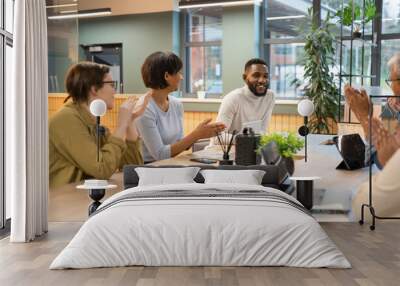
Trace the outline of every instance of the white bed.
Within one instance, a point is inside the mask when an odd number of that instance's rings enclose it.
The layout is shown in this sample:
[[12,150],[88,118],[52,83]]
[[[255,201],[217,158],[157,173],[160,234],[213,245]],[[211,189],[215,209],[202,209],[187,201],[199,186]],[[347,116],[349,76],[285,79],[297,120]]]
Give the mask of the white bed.
[[[125,190],[106,200],[100,207],[97,213],[87,220],[73,239],[51,264],[50,269],[108,267],[135,265],[156,266],[277,266],[351,268],[350,264],[341,252],[330,239],[314,218],[307,213],[294,198],[277,190],[260,186],[232,184],[193,184],[137,187]],[[165,196],[168,192],[176,195]],[[193,197],[189,194],[200,194]]]

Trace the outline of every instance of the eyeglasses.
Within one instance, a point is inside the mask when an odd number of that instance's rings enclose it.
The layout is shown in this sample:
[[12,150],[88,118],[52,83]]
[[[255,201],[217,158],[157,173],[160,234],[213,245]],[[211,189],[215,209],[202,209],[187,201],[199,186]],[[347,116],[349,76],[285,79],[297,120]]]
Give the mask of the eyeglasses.
[[104,81],[101,83],[105,84],[103,83],[107,83],[110,84],[115,90],[117,87],[117,83],[119,82],[115,81]]
[[396,79],[386,79],[385,81],[388,86],[391,87],[392,83],[396,81],[400,81],[400,78]]

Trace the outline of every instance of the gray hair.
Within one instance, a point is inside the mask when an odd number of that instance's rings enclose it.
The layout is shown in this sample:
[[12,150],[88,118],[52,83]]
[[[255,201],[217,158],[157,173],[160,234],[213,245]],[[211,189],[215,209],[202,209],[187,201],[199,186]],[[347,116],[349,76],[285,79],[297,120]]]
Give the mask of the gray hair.
[[392,58],[388,61],[388,65],[391,70],[394,69],[398,76],[400,76],[400,53],[396,53],[395,55],[391,57]]

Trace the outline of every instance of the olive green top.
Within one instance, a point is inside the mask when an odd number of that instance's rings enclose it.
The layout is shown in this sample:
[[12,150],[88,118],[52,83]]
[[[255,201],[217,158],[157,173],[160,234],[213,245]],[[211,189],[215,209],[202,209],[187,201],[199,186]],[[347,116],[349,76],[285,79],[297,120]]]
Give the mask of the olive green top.
[[72,182],[78,182],[88,178],[109,179],[116,170],[121,168],[126,164],[144,164],[140,150],[140,140],[135,141],[123,140],[114,136],[106,128],[106,135],[101,137],[99,162],[97,162],[96,131],[96,123],[95,119],[86,108],[72,102],[68,102],[49,120],[49,167],[50,187],[53,188]]

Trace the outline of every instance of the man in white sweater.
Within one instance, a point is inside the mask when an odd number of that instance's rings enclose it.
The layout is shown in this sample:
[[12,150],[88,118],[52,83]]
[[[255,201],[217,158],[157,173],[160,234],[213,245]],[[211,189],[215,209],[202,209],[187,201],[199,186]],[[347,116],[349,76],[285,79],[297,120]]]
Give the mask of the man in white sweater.
[[233,90],[224,97],[219,110],[217,118],[217,122],[225,123],[226,129],[229,133],[233,133],[234,130],[241,133],[244,123],[259,121],[262,134],[266,132],[273,110],[275,102],[275,98],[274,93],[269,89],[269,68],[264,60],[255,58],[248,61],[245,65],[243,77],[245,84],[243,87]]

